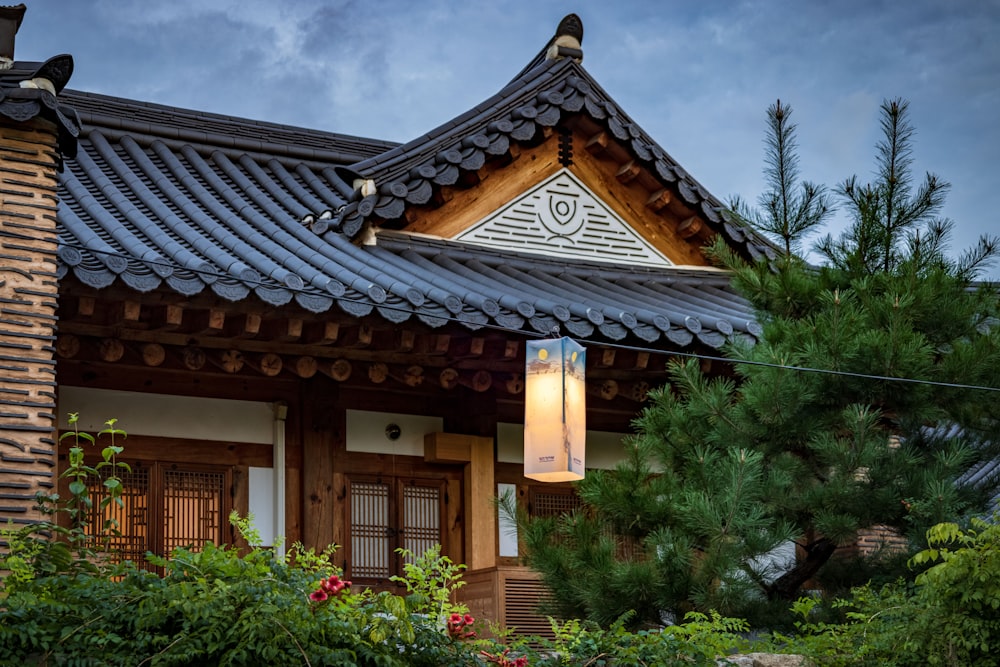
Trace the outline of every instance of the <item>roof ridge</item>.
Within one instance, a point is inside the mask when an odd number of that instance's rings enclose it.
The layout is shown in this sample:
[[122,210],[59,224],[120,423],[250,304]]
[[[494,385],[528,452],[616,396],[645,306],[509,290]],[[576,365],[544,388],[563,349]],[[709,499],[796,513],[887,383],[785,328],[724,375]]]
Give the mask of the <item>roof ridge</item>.
[[[271,150],[308,147],[315,155],[327,154],[334,162],[349,163],[394,149],[399,143],[240,117],[183,108],[76,90],[65,90],[59,97],[76,110],[84,124],[84,134],[94,128],[117,130],[124,129],[134,136],[137,132],[148,136],[169,139],[184,133],[188,140],[209,145],[230,145],[233,137],[243,137],[267,146]],[[224,135],[231,139],[220,144],[218,138]]]

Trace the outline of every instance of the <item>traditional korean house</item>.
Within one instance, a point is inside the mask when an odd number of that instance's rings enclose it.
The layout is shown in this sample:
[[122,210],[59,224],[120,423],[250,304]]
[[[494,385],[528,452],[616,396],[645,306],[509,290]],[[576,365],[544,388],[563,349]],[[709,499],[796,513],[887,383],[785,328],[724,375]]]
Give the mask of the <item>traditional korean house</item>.
[[665,364],[674,352],[716,355],[729,338],[759,335],[749,305],[730,289],[727,275],[710,266],[701,248],[718,235],[748,259],[772,252],[764,240],[725,217],[722,206],[625,113],[582,66],[582,23],[570,14],[540,53],[495,95],[405,145],[162,106],[66,89],[74,64],[68,55],[35,64],[13,61],[13,35],[22,12],[4,9],[9,43],[0,77],[0,366],[0,521],[32,522],[35,492],[57,490],[60,464],[57,430],[67,429],[66,413],[79,412],[81,427],[94,433],[111,417],[127,432],[125,492],[116,549],[129,558],[208,540],[232,543],[228,511],[253,512],[265,544],[279,537],[317,547],[337,543],[337,558],[356,583],[385,587],[401,567],[398,546],[418,553],[435,544],[468,569],[465,597],[481,614],[519,624],[538,590],[533,576],[517,564],[517,539],[499,527],[494,497],[508,489],[536,515],[573,507],[571,487],[526,480],[522,466],[525,341],[567,335],[587,348],[587,466],[611,466],[648,390],[666,382]]

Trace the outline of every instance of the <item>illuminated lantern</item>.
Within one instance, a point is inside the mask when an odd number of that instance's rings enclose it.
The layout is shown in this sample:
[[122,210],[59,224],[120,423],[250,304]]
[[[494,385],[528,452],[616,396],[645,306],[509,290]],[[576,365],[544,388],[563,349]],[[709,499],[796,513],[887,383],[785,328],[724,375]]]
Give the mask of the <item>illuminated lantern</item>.
[[558,482],[578,480],[584,478],[586,425],[585,408],[585,349],[568,337],[526,342],[524,454],[524,476],[544,482]]

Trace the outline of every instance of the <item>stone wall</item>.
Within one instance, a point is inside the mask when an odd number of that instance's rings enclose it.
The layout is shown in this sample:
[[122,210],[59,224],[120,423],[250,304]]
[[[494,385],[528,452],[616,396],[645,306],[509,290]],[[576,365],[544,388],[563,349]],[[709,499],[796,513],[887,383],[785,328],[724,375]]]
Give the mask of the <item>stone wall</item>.
[[54,352],[58,287],[56,269],[57,234],[56,230],[57,190],[57,125],[39,117],[19,124],[0,118],[0,526],[11,520],[16,524],[28,524],[41,518],[34,508],[36,493],[53,491],[56,484],[55,399],[56,382]]

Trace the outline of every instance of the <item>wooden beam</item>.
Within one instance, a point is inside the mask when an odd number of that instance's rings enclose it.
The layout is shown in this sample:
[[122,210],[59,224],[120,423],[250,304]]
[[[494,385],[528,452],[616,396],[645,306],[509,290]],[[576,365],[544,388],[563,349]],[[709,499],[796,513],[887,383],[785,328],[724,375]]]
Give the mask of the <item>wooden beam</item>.
[[505,383],[505,387],[508,393],[515,395],[521,394],[524,390],[524,378],[522,374],[518,373],[514,373],[509,376]]
[[653,210],[658,212],[668,205],[672,199],[672,195],[670,191],[666,189],[661,189],[653,193],[652,193],[646,203],[646,206]]
[[647,368],[650,356],[649,352],[641,351],[637,353],[635,362],[632,369],[639,370],[643,370]]
[[250,357],[243,357],[246,365],[267,377],[274,377],[281,373],[284,364],[281,356],[274,353],[266,353],[256,358]]
[[131,300],[125,300],[114,305],[113,314],[109,319],[109,323],[115,326],[132,326],[140,322],[141,306],[139,302]]
[[386,364],[381,362],[375,362],[377,363],[370,364],[368,368],[368,376],[371,381],[376,384],[384,383],[389,376],[388,368]]
[[470,571],[495,567],[497,555],[497,509],[492,501],[497,491],[494,468],[494,447],[493,438],[472,436],[468,436],[471,450],[471,462],[464,467],[464,504],[466,515],[465,529],[466,545],[465,562]]
[[374,331],[371,325],[366,323],[362,323],[357,326],[349,328],[347,331],[341,331],[341,340],[339,344],[341,347],[354,348],[366,348],[370,346],[374,335]]
[[207,360],[207,355],[201,348],[195,347],[188,347],[183,349],[181,353],[182,363],[186,369],[193,371],[199,371],[204,367]]
[[[331,378],[339,382],[345,381],[352,375],[352,364],[347,359],[337,359],[330,364],[328,374]],[[320,370],[324,370],[322,366]]]
[[470,388],[479,393],[487,391],[492,385],[492,374],[486,370],[482,369],[474,373],[469,384]]
[[625,184],[634,180],[640,173],[642,169],[640,165],[636,164],[634,160],[630,160],[621,166],[616,173],[616,177],[619,182]]
[[88,318],[94,315],[96,303],[94,297],[83,296],[78,297],[77,310],[77,315],[81,317]]
[[440,372],[438,377],[440,386],[445,389],[450,390],[457,386],[460,375],[458,371],[450,367],[444,369]]
[[153,316],[151,322],[151,328],[160,331],[172,331],[177,329],[182,325],[184,310],[181,306],[173,304],[168,304],[154,310]]
[[228,373],[235,374],[242,370],[245,363],[244,355],[238,350],[234,349],[230,349],[211,357],[212,361],[223,370]]
[[422,385],[424,378],[424,371],[423,367],[416,365],[410,365],[405,371],[401,377],[393,377],[407,386],[414,388]]
[[595,365],[602,368],[609,368],[614,366],[616,355],[616,350],[613,348],[603,348]]
[[631,384],[628,391],[627,397],[636,402],[644,402],[647,398],[650,387],[648,383],[644,381],[640,381]]
[[485,338],[481,337],[470,337],[456,340],[455,345],[451,346],[448,351],[452,359],[470,359],[482,357],[485,347]]
[[617,381],[611,379],[607,379],[600,385],[599,394],[604,400],[612,400],[619,394],[619,387]]
[[271,339],[278,342],[293,342],[301,339],[303,331],[303,320],[296,318],[283,318],[278,320],[274,320],[267,329]]
[[212,308],[205,311],[200,311],[195,314],[194,321],[194,333],[201,335],[215,336],[225,332],[225,328],[226,312],[221,309]]
[[157,367],[161,365],[166,359],[166,352],[163,346],[156,343],[145,343],[141,349],[141,354],[143,362],[146,366]]
[[335,487],[335,473],[334,452],[344,448],[344,413],[326,396],[317,396],[320,392],[306,392],[307,400],[303,402],[302,441],[303,453],[302,476],[303,537],[306,546],[320,551],[334,542],[335,525],[346,516],[345,503],[338,503],[336,498],[345,496],[345,481],[342,475],[336,480],[340,486]]
[[460,434],[436,432],[425,434],[424,439],[424,461],[434,463],[466,463],[471,462],[472,456],[470,436]]
[[293,372],[300,378],[307,379],[315,375],[318,370],[318,364],[316,359],[311,356],[300,356],[295,359],[292,365]]
[[610,141],[609,137],[606,132],[600,131],[589,138],[586,143],[586,150],[594,156],[599,157],[604,154]]
[[516,340],[506,340],[503,356],[504,360],[513,360],[518,358],[520,349],[520,343]]
[[74,357],[79,353],[81,346],[81,342],[77,336],[70,334],[62,334],[58,336],[56,343],[56,353],[60,358],[69,359]]
[[325,321],[327,322],[313,323],[307,325],[303,339],[305,343],[316,345],[330,345],[336,343],[338,339],[340,329],[340,325],[335,322]]
[[430,433],[424,437],[425,460],[429,462],[446,463],[464,463],[463,506],[466,515],[464,540],[466,549],[464,559],[469,571],[490,568],[496,566],[496,530],[497,514],[493,499],[496,493],[494,463],[494,438],[450,433]]
[[262,321],[262,316],[256,313],[245,313],[236,318],[231,318],[226,327],[226,332],[228,336],[236,338],[255,338],[260,332]]
[[123,343],[116,338],[106,338],[101,341],[99,347],[99,354],[102,361],[109,362],[117,362],[123,357],[125,349]]
[[696,216],[692,216],[679,223],[676,230],[679,236],[685,239],[691,238],[696,235],[702,230],[703,224],[700,218]]
[[411,352],[414,348],[416,337],[414,332],[407,329],[403,329],[397,333],[397,340],[396,347],[397,351],[406,353]]
[[432,337],[432,354],[442,355],[447,354],[450,347],[451,337],[447,335],[436,335]]

